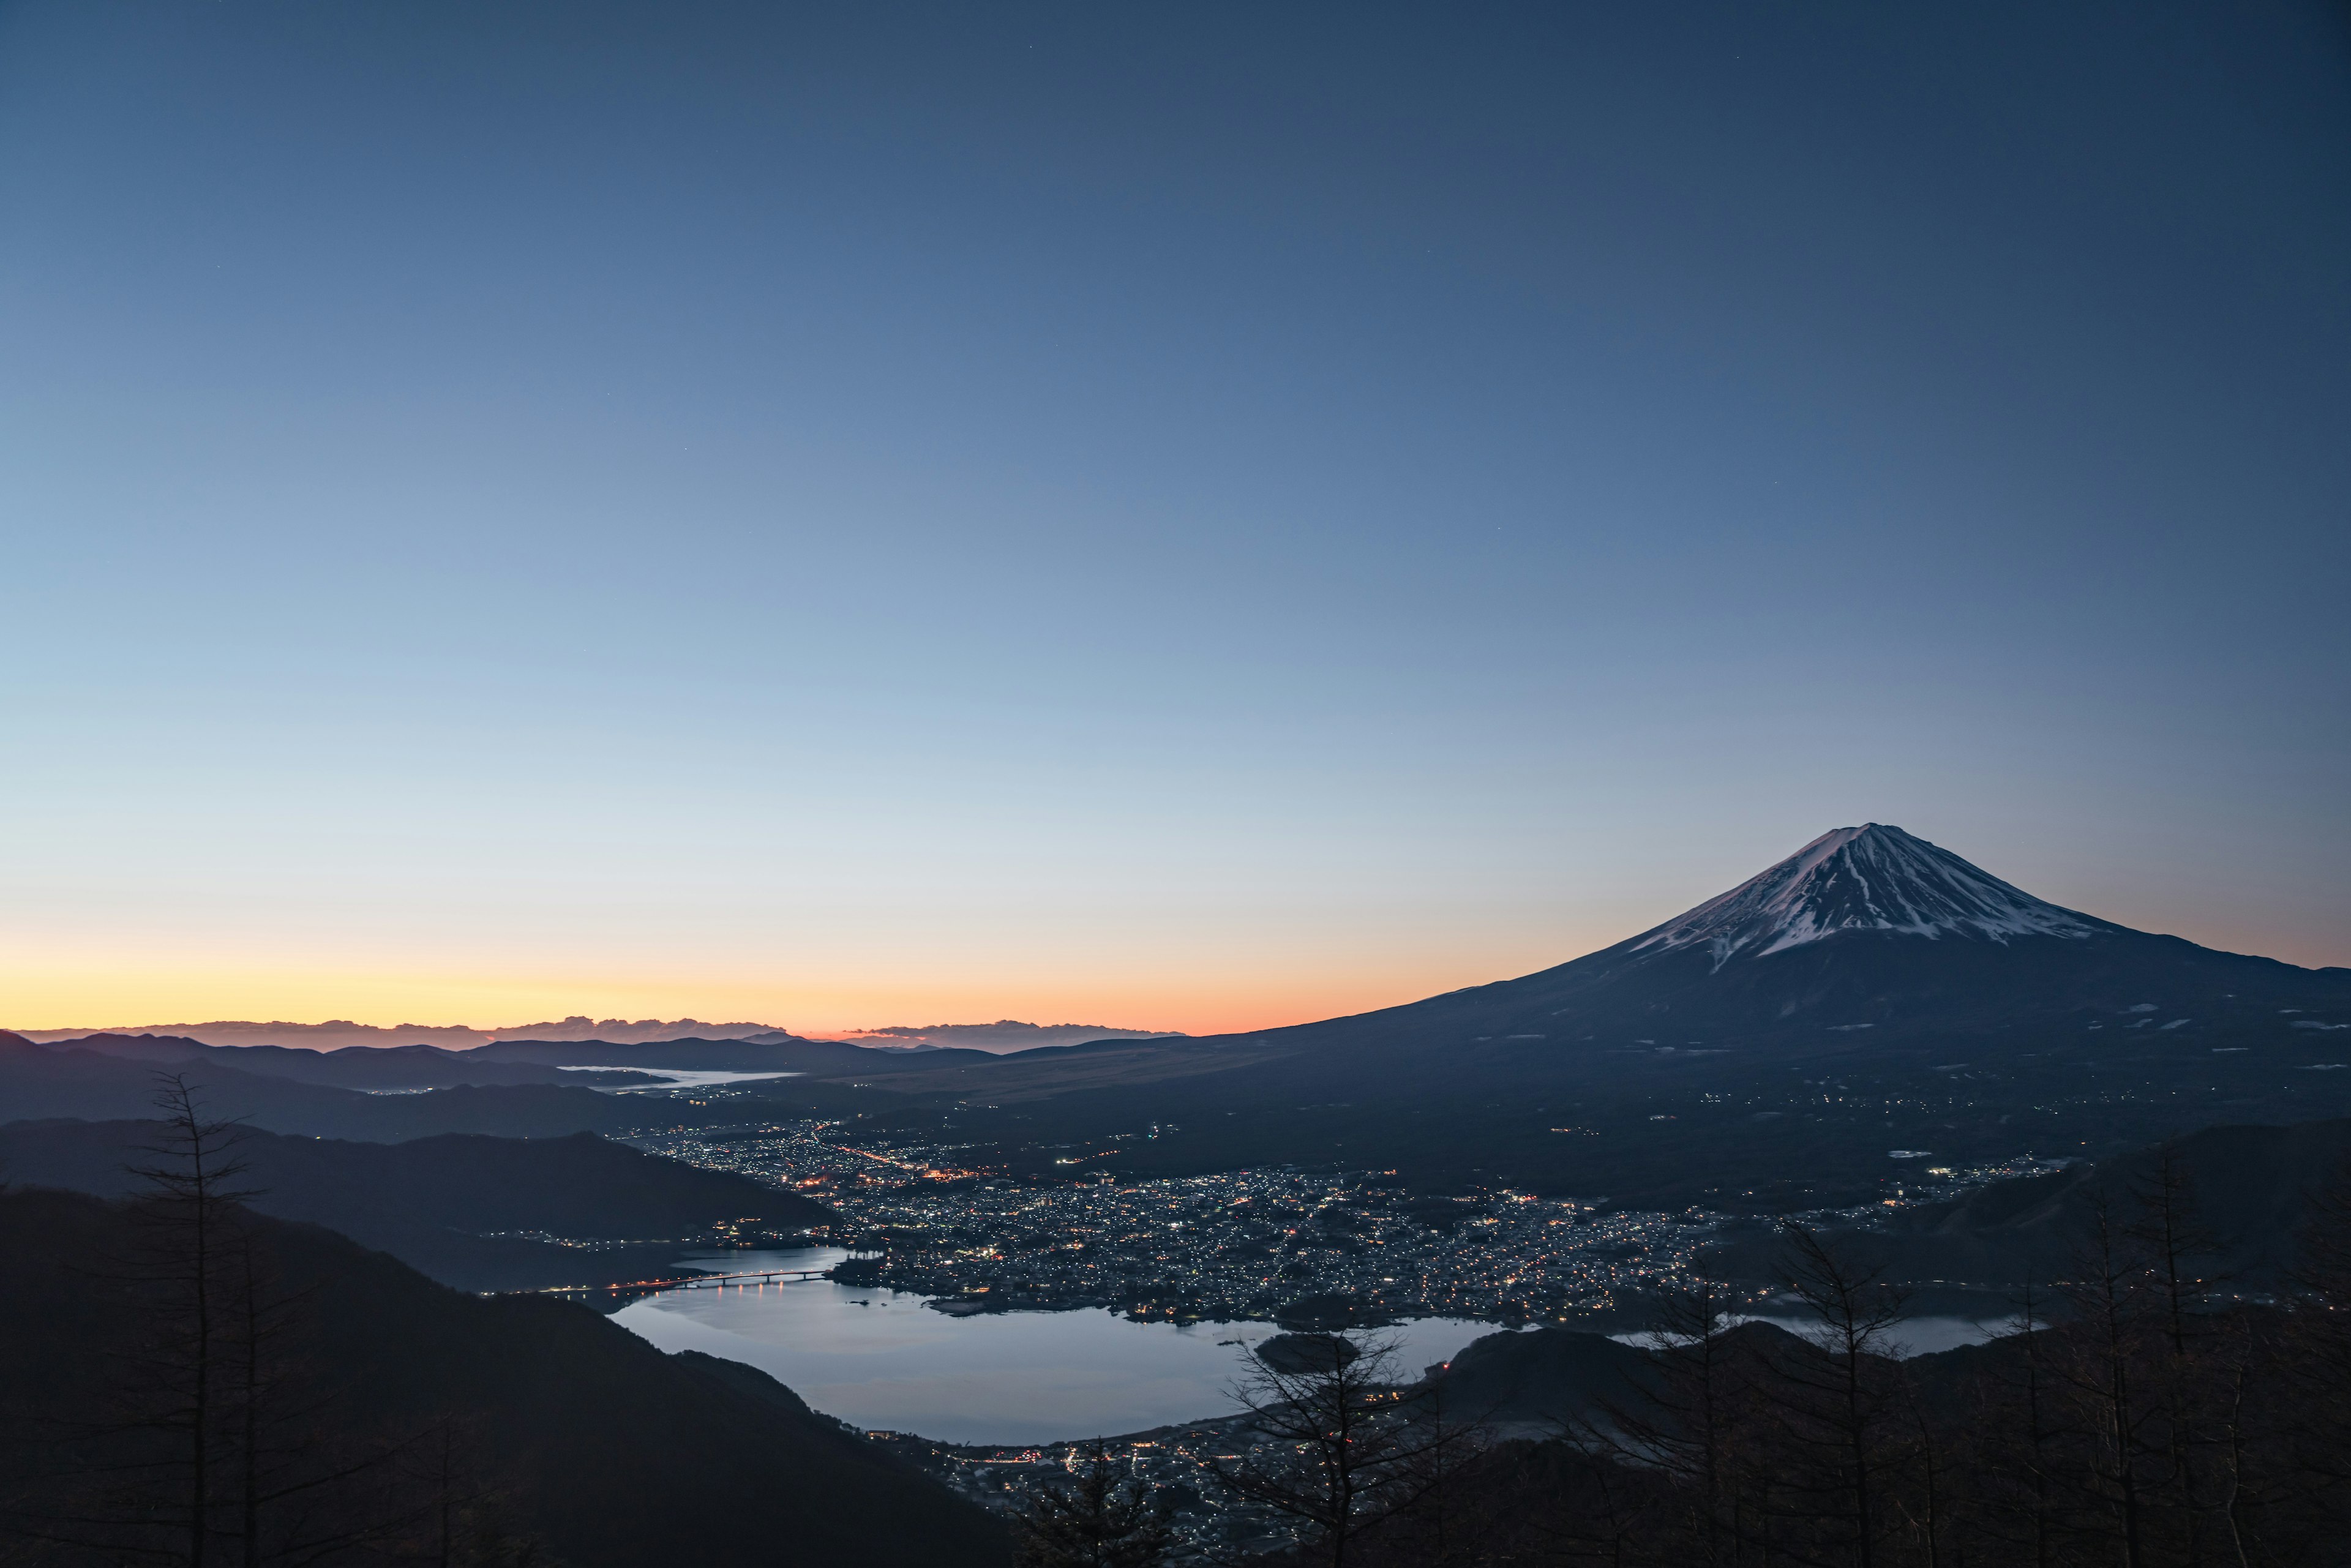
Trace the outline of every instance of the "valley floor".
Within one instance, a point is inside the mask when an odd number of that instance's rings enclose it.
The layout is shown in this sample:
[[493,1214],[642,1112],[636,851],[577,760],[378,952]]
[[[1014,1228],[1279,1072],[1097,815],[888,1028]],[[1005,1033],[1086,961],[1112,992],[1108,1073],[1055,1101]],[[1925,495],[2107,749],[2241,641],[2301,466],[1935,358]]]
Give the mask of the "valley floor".
[[[1415,1196],[1387,1173],[1311,1171],[1283,1167],[1154,1180],[1087,1179],[1043,1186],[964,1166],[968,1148],[880,1139],[844,1123],[813,1120],[639,1135],[636,1145],[695,1165],[744,1174],[821,1198],[842,1216],[831,1241],[879,1255],[845,1265],[840,1279],[943,1298],[959,1311],[1104,1307],[1141,1319],[1228,1321],[1273,1318],[1333,1325],[1424,1316],[1469,1317],[1499,1322],[1636,1323],[1644,1295],[1684,1284],[1699,1253],[1761,1230],[1754,1219],[1694,1208],[1677,1213],[1621,1209],[1507,1189],[1468,1197]],[[1896,1207],[1947,1199],[1970,1187],[2047,1168],[2022,1157],[1991,1166],[1920,1169],[1895,1200],[1804,1217],[1840,1228],[1875,1222]]]

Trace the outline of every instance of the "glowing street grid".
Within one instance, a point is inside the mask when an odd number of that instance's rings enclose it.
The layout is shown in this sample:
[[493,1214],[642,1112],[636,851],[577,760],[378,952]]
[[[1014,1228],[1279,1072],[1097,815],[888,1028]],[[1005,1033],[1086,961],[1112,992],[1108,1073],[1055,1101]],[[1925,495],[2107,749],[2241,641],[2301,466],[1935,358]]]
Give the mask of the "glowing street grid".
[[[633,1145],[702,1166],[736,1171],[823,1200],[843,1217],[828,1239],[877,1256],[847,1263],[835,1278],[943,1298],[942,1307],[963,1312],[1103,1306],[1143,1319],[1234,1321],[1273,1317],[1340,1322],[1442,1315],[1514,1323],[1592,1316],[1631,1305],[1630,1297],[1687,1281],[1699,1250],[1730,1228],[1757,1223],[1696,1208],[1678,1213],[1600,1209],[1593,1203],[1505,1189],[1461,1197],[1414,1196],[1384,1173],[1329,1173],[1279,1167],[1145,1181],[1092,1179],[1039,1186],[963,1167],[961,1147],[883,1140],[847,1122],[811,1121],[639,1134]],[[2023,1160],[1957,1171],[1936,1166],[1903,1190],[1902,1207],[2041,1166]],[[1805,1217],[1850,1224],[1885,1213],[1876,1207]]]

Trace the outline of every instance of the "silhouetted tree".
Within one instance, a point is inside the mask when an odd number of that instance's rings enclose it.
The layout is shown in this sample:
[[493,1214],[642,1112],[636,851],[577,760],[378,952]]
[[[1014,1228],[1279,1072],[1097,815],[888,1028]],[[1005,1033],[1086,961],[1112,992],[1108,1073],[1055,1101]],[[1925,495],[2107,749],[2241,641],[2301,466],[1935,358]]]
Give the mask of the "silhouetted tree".
[[225,1533],[221,1518],[223,1407],[233,1398],[235,1293],[237,1258],[236,1206],[255,1193],[237,1185],[246,1168],[235,1151],[243,1131],[237,1124],[206,1119],[194,1089],[179,1074],[159,1074],[156,1104],[163,1116],[147,1162],[130,1170],[146,1187],[131,1209],[144,1246],[137,1268],[149,1333],[131,1367],[130,1429],[144,1428],[164,1440],[149,1473],[160,1484],[134,1507],[180,1538],[174,1559],[198,1568],[214,1560],[216,1538]]
[[2011,1363],[1995,1368],[1973,1389],[1971,1456],[1976,1509],[1971,1523],[1988,1549],[2030,1568],[2055,1568],[2060,1531],[2053,1474],[2063,1433],[2058,1424],[2057,1396],[2048,1363],[2051,1348],[2044,1297],[2030,1275],[2017,1298],[2015,1341],[2020,1353]]
[[307,1293],[284,1288],[269,1248],[245,1207],[239,1124],[208,1119],[194,1088],[178,1075],[159,1075],[160,1126],[131,1173],[142,1186],[124,1210],[134,1245],[90,1276],[124,1321],[123,1351],[93,1376],[83,1414],[49,1416],[59,1460],[37,1499],[16,1510],[18,1530],[53,1561],[277,1568],[351,1559],[393,1541],[413,1504],[382,1473],[392,1446],[337,1421],[330,1396],[306,1368],[300,1343],[315,1330]]
[[1399,1412],[1408,1426],[1401,1465],[1403,1476],[1384,1519],[1376,1527],[1381,1550],[1373,1554],[1374,1561],[1410,1563],[1416,1568],[1450,1568],[1482,1562],[1491,1547],[1496,1521],[1488,1499],[1474,1483],[1474,1472],[1490,1450],[1481,1414],[1457,1411],[1440,1376],[1403,1391]]
[[1812,1339],[1775,1358],[1766,1393],[1777,1416],[1772,1438],[1784,1445],[1782,1507],[1793,1513],[1822,1559],[1872,1568],[1878,1559],[1878,1540],[1886,1525],[1883,1494],[1899,1392],[1892,1360],[1893,1333],[1907,1306],[1907,1292],[1884,1281],[1879,1271],[1860,1268],[1808,1227],[1791,1221],[1781,1228],[1787,1252],[1785,1271],[1797,1294],[1817,1321]]
[[398,1490],[404,1511],[404,1526],[385,1554],[397,1562],[431,1564],[431,1568],[530,1568],[541,1560],[544,1551],[535,1539],[511,1531],[502,1521],[504,1498],[486,1477],[473,1424],[458,1415],[444,1416],[400,1452]]
[[1124,1474],[1099,1438],[1083,1449],[1068,1479],[1049,1479],[1037,1489],[1020,1515],[1016,1559],[1020,1568],[1153,1568],[1165,1561],[1173,1534],[1169,1508],[1149,1487]]
[[2061,1364],[2064,1380],[2086,1416],[2076,1487],[2105,1515],[2120,1568],[2142,1568],[2147,1562],[2147,1521],[2143,1498],[2149,1414],[2141,1382],[2148,1325],[2142,1312],[2144,1276],[2129,1256],[2126,1231],[2103,1187],[2088,1194],[2087,1234],[2076,1260],[2070,1294],[2075,1320],[2059,1343],[2070,1353]]
[[2284,1396],[2281,1427],[2302,1515],[2313,1527],[2351,1534],[2351,1162],[2346,1163],[2328,1187],[2310,1197],[2309,1215],[2297,1238],[2292,1309],[2283,1319],[2277,1361]]
[[1680,1562],[1717,1568],[1739,1562],[1742,1541],[1757,1521],[1749,1460],[1757,1407],[1759,1360],[1731,1332],[1735,1292],[1700,1265],[1684,1286],[1659,1294],[1646,1344],[1652,1359],[1651,1376],[1618,1395],[1600,1398],[1596,1416],[1566,1419],[1571,1440],[1590,1455],[1649,1471],[1668,1483],[1657,1522]]
[[1214,1464],[1215,1479],[1234,1496],[1262,1505],[1306,1526],[1314,1553],[1336,1568],[1344,1568],[1351,1545],[1368,1527],[1412,1504],[1430,1480],[1422,1464],[1447,1437],[1415,1422],[1391,1376],[1395,1347],[1390,1343],[1332,1333],[1292,1341],[1286,1368],[1244,1351],[1248,1367],[1234,1392],[1263,1439],[1244,1457]]

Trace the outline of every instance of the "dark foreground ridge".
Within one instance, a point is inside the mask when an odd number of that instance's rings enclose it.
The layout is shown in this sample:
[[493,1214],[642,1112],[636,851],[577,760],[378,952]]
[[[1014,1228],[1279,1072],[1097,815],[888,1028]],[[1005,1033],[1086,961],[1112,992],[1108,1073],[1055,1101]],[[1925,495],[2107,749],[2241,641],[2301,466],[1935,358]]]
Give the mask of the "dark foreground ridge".
[[668,1356],[589,1310],[546,1298],[475,1298],[437,1286],[399,1262],[319,1228],[236,1212],[236,1249],[222,1254],[210,1352],[199,1352],[185,1290],[187,1245],[168,1215],[76,1194],[32,1190],[0,1194],[0,1521],[45,1563],[187,1560],[193,1356],[212,1355],[206,1524],[217,1561],[237,1562],[253,1491],[261,1561],[302,1561],[301,1541],[346,1542],[336,1561],[548,1563],[616,1568],[684,1559],[725,1565],[776,1561],[782,1541],[806,1559],[919,1568],[1008,1562],[999,1525],[752,1369],[689,1353]]
[[[538,1289],[640,1278],[672,1271],[680,1249],[696,1247],[794,1244],[795,1234],[835,1218],[825,1206],[732,1173],[708,1170],[652,1155],[588,1133],[535,1141],[454,1134],[390,1144],[297,1137],[245,1128],[234,1146],[254,1208],[277,1218],[318,1223],[392,1255],[443,1284],[477,1291]],[[92,1123],[64,1120],[0,1125],[0,1170],[14,1181],[120,1197],[141,1185],[132,1173],[167,1130],[156,1121]]]
[[[2008,1331],[1985,1343],[1916,1356],[1906,1343],[1920,1298],[1883,1276],[1839,1236],[1786,1225],[1768,1266],[1780,1286],[1767,1308],[1700,1270],[1650,1297],[1644,1334],[1610,1336],[1556,1326],[1489,1335],[1418,1378],[1375,1333],[1290,1335],[1242,1387],[1248,1413],[1122,1438],[1102,1456],[1176,1501],[1176,1534],[1216,1560],[1278,1565],[1677,1568],[1694,1563],[1940,1568],[1944,1565],[2303,1568],[2351,1560],[2351,1172],[2338,1171],[2303,1204],[2289,1269],[2251,1299],[2215,1276],[2234,1244],[2213,1227],[2242,1218],[2242,1192],[2208,1207],[2175,1146],[2075,1184],[2043,1223],[2064,1233],[2064,1266],[2002,1303]],[[995,1453],[901,1443],[977,1495],[1040,1493],[1100,1463],[1082,1445]]]

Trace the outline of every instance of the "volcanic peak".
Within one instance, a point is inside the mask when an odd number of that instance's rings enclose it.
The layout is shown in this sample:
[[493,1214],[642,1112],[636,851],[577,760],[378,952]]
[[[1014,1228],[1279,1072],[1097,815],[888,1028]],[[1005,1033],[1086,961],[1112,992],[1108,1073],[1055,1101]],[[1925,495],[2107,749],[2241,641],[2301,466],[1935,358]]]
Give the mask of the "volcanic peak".
[[1873,823],[1831,831],[1750,880],[1631,941],[1629,950],[1663,952],[1703,944],[1711,950],[1716,969],[1740,953],[1755,958],[1849,931],[1886,931],[1937,939],[1947,936],[2001,942],[2026,936],[2084,939],[2106,927],[2103,922],[2033,897],[1951,853],[1896,827]]

